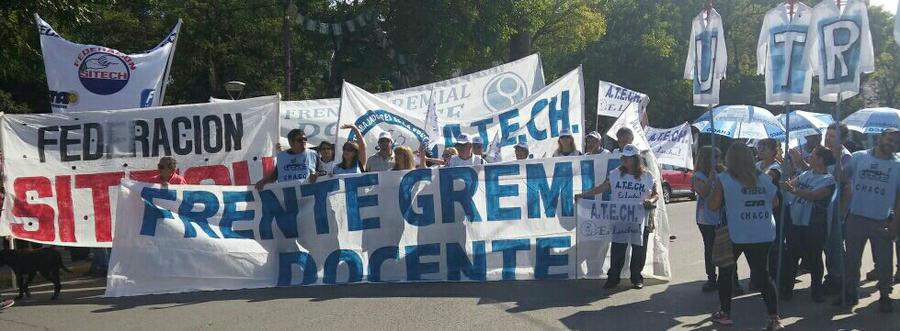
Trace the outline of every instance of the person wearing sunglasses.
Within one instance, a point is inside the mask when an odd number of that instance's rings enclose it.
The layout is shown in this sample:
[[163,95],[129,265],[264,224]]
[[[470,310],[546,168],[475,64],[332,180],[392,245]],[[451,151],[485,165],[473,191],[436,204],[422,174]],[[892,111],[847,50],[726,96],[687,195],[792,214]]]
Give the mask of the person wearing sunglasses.
[[277,182],[291,182],[296,181],[302,184],[307,182],[312,174],[324,175],[326,173],[318,171],[318,165],[320,159],[318,153],[310,149],[306,148],[307,138],[304,132],[299,129],[294,129],[289,132],[288,137],[290,145],[289,149],[278,153],[275,160],[276,166],[273,172],[258,181],[255,185],[257,190],[262,190],[266,184]]

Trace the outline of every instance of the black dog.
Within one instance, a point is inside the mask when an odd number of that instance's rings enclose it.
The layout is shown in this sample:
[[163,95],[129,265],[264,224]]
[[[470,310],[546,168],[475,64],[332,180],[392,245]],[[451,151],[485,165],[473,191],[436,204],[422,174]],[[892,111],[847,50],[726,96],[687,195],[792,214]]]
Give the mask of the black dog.
[[17,299],[21,299],[23,295],[30,297],[29,283],[35,278],[36,273],[40,273],[42,277],[50,281],[54,284],[54,293],[51,300],[56,300],[61,290],[60,275],[60,268],[70,273],[72,272],[64,266],[62,259],[61,254],[52,248],[13,250],[6,249],[0,250],[0,266],[9,265],[16,276],[19,293]]

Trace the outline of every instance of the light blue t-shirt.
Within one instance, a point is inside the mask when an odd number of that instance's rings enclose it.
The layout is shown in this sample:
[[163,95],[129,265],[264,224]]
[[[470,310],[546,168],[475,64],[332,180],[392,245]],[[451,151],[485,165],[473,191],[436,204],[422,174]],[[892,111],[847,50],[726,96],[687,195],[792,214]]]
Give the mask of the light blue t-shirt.
[[350,168],[345,169],[341,165],[341,163],[336,163],[332,169],[332,174],[334,175],[347,174],[357,174],[362,172],[359,166],[359,165],[358,161],[355,165]]
[[895,200],[900,189],[900,161],[895,154],[891,154],[891,158],[886,160],[875,157],[873,149],[855,152],[845,168],[844,174],[849,178],[851,198],[849,204],[849,212],[852,214],[878,220],[887,220],[893,209]]
[[[696,213],[696,223],[704,225],[719,225],[721,222],[721,215],[720,211],[713,211],[708,208],[708,197],[705,198],[697,194]],[[709,185],[708,177],[704,172],[696,171],[691,181],[702,181]]]
[[305,184],[309,176],[316,171],[316,168],[319,161],[319,156],[315,151],[307,149],[304,152],[293,154],[288,151],[279,152],[276,156],[277,182],[300,181]]
[[[832,227],[832,223],[836,214],[839,201],[839,191],[837,185],[835,188],[828,206],[827,218],[829,233]],[[847,149],[842,147],[842,153],[841,160],[843,165],[846,166],[849,162],[852,155]],[[827,167],[829,174],[834,175],[835,166],[833,165]]]
[[[790,206],[790,211],[793,225],[806,226],[810,225],[813,208],[826,208],[831,198],[831,196],[815,201],[804,199],[798,196],[791,194]],[[811,170],[807,170],[799,175],[797,179],[798,182],[797,189],[805,191],[816,191],[829,186],[833,187],[835,183],[833,176],[827,173],[823,174],[818,174]]]
[[756,187],[750,188],[745,187],[727,172],[717,175],[723,189],[725,206],[730,238],[734,243],[742,244],[772,242],[775,238],[775,222],[772,212],[773,207],[772,201],[776,193],[776,188],[768,175],[758,172]]

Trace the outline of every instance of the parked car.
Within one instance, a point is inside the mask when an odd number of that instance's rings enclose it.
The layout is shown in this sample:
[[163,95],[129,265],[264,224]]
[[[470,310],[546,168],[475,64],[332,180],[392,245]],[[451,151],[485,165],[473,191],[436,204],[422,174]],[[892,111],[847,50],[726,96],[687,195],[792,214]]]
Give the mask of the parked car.
[[665,202],[669,203],[672,197],[687,196],[692,200],[696,199],[695,193],[692,190],[692,183],[693,171],[685,168],[662,164],[660,168],[661,175],[663,179],[662,184],[663,190],[662,194]]

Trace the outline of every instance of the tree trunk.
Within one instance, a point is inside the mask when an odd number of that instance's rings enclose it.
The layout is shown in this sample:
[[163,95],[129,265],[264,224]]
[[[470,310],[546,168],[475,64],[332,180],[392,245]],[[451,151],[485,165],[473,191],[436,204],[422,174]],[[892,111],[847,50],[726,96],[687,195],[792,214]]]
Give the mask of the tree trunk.
[[509,48],[509,61],[514,61],[525,57],[531,54],[531,33],[527,32],[519,32],[510,37]]

